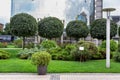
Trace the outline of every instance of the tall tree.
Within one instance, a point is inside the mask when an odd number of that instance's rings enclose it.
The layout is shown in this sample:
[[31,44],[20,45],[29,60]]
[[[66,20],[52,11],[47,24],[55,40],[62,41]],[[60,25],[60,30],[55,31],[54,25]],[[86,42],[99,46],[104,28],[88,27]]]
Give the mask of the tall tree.
[[23,48],[24,50],[25,42],[25,37],[35,36],[34,35],[36,34],[37,28],[37,23],[36,19],[32,16],[26,13],[20,13],[15,15],[11,18],[10,23],[12,35],[13,34],[16,36],[23,37]]
[[49,17],[45,18],[40,21],[39,20],[38,27],[38,32],[41,37],[44,37],[50,39],[60,37],[62,35],[64,27],[62,21],[55,17]]
[[[106,19],[96,19],[98,20],[93,21],[91,25],[90,32],[91,36],[94,38],[105,40],[106,38]],[[110,27],[110,36],[111,38],[117,34],[117,24],[115,23],[111,20]]]
[[86,24],[86,23],[83,22],[78,20],[74,20],[76,21],[72,21],[67,24],[66,30],[67,36],[72,37],[74,37],[78,42],[79,38],[84,38],[88,36],[89,30]]

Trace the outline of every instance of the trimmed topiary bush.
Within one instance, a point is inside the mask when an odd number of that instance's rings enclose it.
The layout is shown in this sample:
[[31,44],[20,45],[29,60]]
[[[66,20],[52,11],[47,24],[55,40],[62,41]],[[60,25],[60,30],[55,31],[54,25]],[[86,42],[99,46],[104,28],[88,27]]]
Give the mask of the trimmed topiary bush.
[[88,36],[89,30],[86,24],[86,23],[83,22],[78,20],[74,20],[76,21],[72,21],[67,24],[66,30],[67,36],[72,37],[74,37],[78,42],[79,38],[84,38]]
[[[106,38],[106,19],[98,19],[94,21],[93,21],[91,25],[89,26],[91,26],[90,29],[90,33],[93,38],[95,38],[105,40]],[[110,26],[111,24],[110,28],[111,26],[110,31],[110,36],[111,38],[117,34],[117,24],[115,22],[111,21]]]
[[41,37],[48,38],[48,39],[57,38],[61,36],[63,32],[64,27],[62,21],[55,17],[49,17],[45,18],[39,21],[38,26],[38,32]]
[[6,59],[10,58],[10,53],[6,52],[7,51],[0,50],[0,59]]

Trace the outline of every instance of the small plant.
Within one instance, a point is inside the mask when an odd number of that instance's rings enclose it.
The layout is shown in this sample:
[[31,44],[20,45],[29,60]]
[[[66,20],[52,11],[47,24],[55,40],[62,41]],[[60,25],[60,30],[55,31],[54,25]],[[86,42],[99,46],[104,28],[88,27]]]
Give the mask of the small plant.
[[36,65],[37,65],[38,75],[45,75],[47,71],[47,67],[51,59],[51,56],[48,52],[44,51],[39,51],[41,52],[37,52],[33,54],[31,59],[33,64]]
[[6,42],[0,42],[0,48],[7,48],[8,43]]
[[7,51],[0,50],[0,59],[8,59],[10,57],[10,53],[6,52]]
[[39,66],[39,65],[46,66],[48,65],[51,59],[51,57],[49,53],[45,51],[39,51],[41,52],[37,52],[33,54],[31,59],[33,64]]
[[116,62],[120,62],[120,52],[115,52],[113,58]]
[[17,39],[13,41],[15,42],[14,43],[15,47],[20,48],[22,48],[22,39]]

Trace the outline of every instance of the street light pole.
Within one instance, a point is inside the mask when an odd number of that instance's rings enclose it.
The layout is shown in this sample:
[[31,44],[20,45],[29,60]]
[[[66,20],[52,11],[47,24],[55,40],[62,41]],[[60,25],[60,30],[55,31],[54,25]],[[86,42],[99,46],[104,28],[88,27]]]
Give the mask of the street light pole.
[[116,9],[112,8],[106,8],[102,10],[105,12],[107,12],[107,16],[106,29],[106,68],[110,68],[110,12],[114,11]]

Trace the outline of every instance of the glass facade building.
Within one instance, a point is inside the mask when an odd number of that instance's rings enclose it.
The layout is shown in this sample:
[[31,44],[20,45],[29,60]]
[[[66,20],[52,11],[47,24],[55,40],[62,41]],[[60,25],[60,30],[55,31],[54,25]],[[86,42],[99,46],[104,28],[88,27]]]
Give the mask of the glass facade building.
[[102,0],[59,0],[61,1],[57,0],[11,0],[11,16],[12,16],[18,13],[28,13],[35,17],[36,18],[43,18],[48,16],[52,16],[60,18],[61,20],[65,20],[65,23],[67,23],[72,20],[79,19],[77,20],[81,20],[87,23],[87,25],[91,25],[89,24],[95,19],[102,18]]

